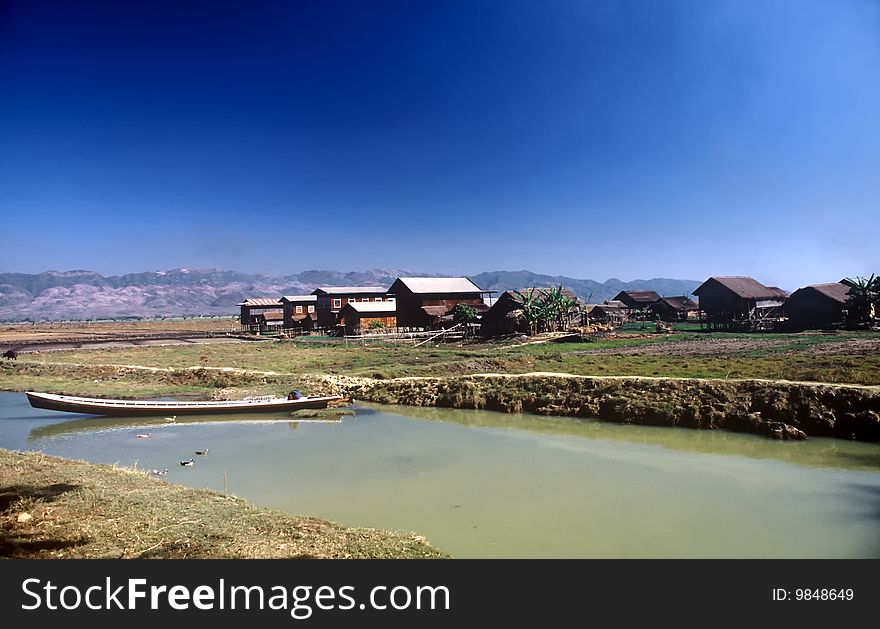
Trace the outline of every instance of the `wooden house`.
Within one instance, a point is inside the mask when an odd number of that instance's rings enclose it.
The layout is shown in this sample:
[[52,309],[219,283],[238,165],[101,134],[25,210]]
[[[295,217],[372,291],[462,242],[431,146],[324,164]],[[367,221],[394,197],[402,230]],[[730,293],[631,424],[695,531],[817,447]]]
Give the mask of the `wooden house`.
[[379,302],[360,302],[350,301],[341,309],[337,316],[337,332],[341,331],[346,336],[382,331],[391,331],[397,329],[397,314],[395,300]]
[[845,317],[846,302],[851,286],[841,282],[806,286],[793,292],[785,303],[784,311],[788,319],[788,328],[797,331],[808,329],[827,329],[843,322]]
[[346,304],[351,303],[383,302],[391,299],[385,288],[372,286],[360,287],[334,287],[326,286],[315,289],[311,294],[316,296],[317,328],[327,330],[335,329],[337,315]]
[[626,304],[620,301],[612,300],[588,307],[587,317],[588,321],[593,322],[617,326],[622,325],[627,319],[629,309]]
[[283,306],[283,315],[284,327],[288,329],[298,328],[304,331],[310,331],[317,317],[316,311],[317,299],[317,295],[293,295],[289,296],[282,296],[280,300]]
[[652,290],[626,290],[618,293],[611,301],[624,303],[628,320],[642,320],[651,316],[649,312],[651,305],[655,303],[660,299],[660,295]]
[[467,304],[479,312],[484,312],[488,309],[482,297],[490,295],[493,291],[482,290],[466,277],[398,277],[387,292],[397,299],[397,323],[399,327],[416,328],[434,328],[440,326],[442,318],[451,312],[457,304]]
[[696,317],[699,309],[697,303],[686,296],[673,296],[671,297],[663,297],[649,306],[654,317],[667,322],[684,321],[692,317]]
[[723,276],[710,278],[692,292],[699,297],[699,308],[708,325],[715,328],[753,330],[771,328],[773,324],[781,318],[783,305],[788,296],[781,288],[765,286],[753,278],[745,276]]
[[[528,325],[523,316],[523,303],[519,293],[526,293],[530,290],[534,290],[542,296],[546,296],[551,288],[534,288],[521,291],[506,291],[502,293],[482,316],[480,320],[480,335],[487,338],[518,333],[528,333]],[[579,300],[571,290],[564,288],[562,293],[572,301],[572,307],[569,312],[568,324],[580,324]]]
[[268,313],[279,313],[283,317],[283,304],[276,298],[250,298],[238,304],[240,308],[240,322],[242,327],[257,329],[264,324]]
[[652,290],[626,290],[618,293],[611,301],[618,301],[623,303],[627,309],[634,310],[642,310],[646,309],[652,304],[660,299],[660,295]]

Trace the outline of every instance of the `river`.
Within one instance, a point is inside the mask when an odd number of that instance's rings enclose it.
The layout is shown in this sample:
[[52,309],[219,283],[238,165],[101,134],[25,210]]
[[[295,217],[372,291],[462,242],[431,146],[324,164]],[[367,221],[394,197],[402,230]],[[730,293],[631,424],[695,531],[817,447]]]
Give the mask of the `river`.
[[[293,422],[288,418],[180,418],[171,424],[161,418],[124,420],[81,416],[31,408],[23,394],[0,392],[0,448],[27,450],[94,462],[170,470],[162,481],[229,492],[258,505],[332,520],[345,525],[415,531],[455,557],[492,558],[880,558],[880,444],[816,438],[803,442],[779,442],[751,435],[715,431],[629,426],[569,418],[511,415],[482,411],[369,406],[356,408],[356,415],[331,422]],[[192,468],[178,463],[194,457]]]

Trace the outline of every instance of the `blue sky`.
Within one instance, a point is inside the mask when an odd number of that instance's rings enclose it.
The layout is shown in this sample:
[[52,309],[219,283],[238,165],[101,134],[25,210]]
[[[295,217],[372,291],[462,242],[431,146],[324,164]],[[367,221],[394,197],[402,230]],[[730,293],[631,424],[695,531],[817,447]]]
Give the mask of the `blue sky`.
[[520,269],[601,280],[746,274],[785,288],[880,272],[880,3],[872,0],[599,1],[241,2],[29,2],[0,2],[0,272],[87,269],[109,274],[188,267],[288,274],[310,269],[356,270],[382,268],[451,274]]

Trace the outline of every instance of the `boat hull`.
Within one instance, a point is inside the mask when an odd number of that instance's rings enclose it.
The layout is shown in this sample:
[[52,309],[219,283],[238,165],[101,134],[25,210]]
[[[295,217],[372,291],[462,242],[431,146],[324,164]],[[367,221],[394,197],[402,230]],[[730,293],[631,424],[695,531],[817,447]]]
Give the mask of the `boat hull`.
[[290,412],[301,409],[317,409],[326,408],[330,402],[341,400],[343,396],[303,397],[296,399],[278,399],[254,401],[243,400],[239,401],[174,402],[100,399],[31,392],[26,392],[29,402],[34,408],[65,412],[106,416],[123,416],[200,415],[254,413],[277,413]]

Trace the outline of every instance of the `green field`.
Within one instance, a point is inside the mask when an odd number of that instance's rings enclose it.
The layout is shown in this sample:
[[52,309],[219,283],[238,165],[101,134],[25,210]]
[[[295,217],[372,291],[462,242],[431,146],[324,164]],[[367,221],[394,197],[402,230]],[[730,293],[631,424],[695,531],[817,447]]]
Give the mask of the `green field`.
[[[865,332],[814,334],[746,334],[693,332],[664,335],[645,333],[610,336],[590,342],[523,344],[472,344],[412,347],[385,343],[362,345],[317,337],[232,344],[198,344],[22,354],[17,361],[5,361],[0,372],[0,389],[15,390],[52,388],[83,393],[93,389],[131,395],[183,395],[229,387],[249,387],[258,390],[295,383],[297,377],[318,374],[336,374],[387,379],[408,376],[442,376],[493,372],[504,373],[553,372],[603,376],[649,376],[702,378],[759,378],[874,385],[880,385],[880,334]],[[272,372],[269,376],[220,373],[214,368],[229,368],[251,372]],[[152,372],[123,366],[151,367],[164,371]],[[166,371],[188,369],[190,375]],[[193,367],[207,368],[201,372],[192,372]]]

